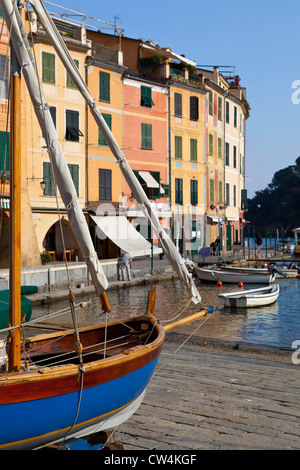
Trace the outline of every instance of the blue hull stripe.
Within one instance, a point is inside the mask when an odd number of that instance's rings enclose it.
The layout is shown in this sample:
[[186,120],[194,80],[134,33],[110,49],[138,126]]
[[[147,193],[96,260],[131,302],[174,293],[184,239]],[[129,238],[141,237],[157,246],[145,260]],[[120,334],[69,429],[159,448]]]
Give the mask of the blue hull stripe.
[[[7,444],[23,443],[49,434],[52,440],[54,433],[67,429],[73,424],[77,410],[79,397],[79,391],[71,393],[34,401],[0,406],[0,447]],[[102,416],[112,413],[134,401],[143,392],[152,376],[157,362],[158,358],[142,368],[109,382],[92,387],[83,390],[81,400],[79,413],[76,424],[85,423],[91,424]]]

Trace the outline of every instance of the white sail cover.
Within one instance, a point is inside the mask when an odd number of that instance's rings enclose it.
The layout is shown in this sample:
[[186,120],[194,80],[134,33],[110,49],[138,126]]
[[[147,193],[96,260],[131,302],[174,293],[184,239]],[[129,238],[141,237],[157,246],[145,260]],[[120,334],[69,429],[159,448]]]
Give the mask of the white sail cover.
[[108,285],[108,282],[99,261],[93,245],[85,218],[77,200],[77,193],[60,145],[47,102],[39,85],[37,75],[33,65],[33,61],[28,44],[26,33],[15,2],[11,0],[0,0],[2,10],[8,29],[11,33],[10,38],[27,85],[28,90],[46,143],[54,175],[62,199],[66,208],[69,221],[92,278],[97,294],[101,295]]
[[184,261],[167,233],[163,230],[155,213],[152,209],[149,201],[142,187],[138,181],[120,149],[113,135],[89,91],[61,36],[57,30],[50,16],[43,5],[40,0],[31,0],[31,4],[39,20],[43,26],[49,38],[61,60],[78,89],[86,101],[95,120],[118,163],[123,174],[135,198],[142,206],[145,215],[151,223],[153,228],[168,259],[179,276],[185,283],[189,289],[194,303],[201,303],[201,297],[189,273],[186,268]]

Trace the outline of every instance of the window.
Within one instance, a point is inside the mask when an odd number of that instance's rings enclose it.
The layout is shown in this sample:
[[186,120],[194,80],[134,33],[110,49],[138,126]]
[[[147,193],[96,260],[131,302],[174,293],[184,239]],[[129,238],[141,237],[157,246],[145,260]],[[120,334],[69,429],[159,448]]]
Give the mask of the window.
[[183,180],[181,179],[176,178],[175,181],[175,204],[179,204],[182,205],[183,203]]
[[222,98],[220,97],[218,97],[218,120],[222,120]]
[[99,201],[111,201],[112,199],[112,170],[108,169],[99,169]]
[[78,111],[66,110],[66,140],[70,141],[79,142],[79,137],[83,135],[79,128],[79,113]]
[[218,138],[218,158],[221,158],[222,160],[222,140],[219,136]]
[[209,181],[210,185],[209,183],[210,195],[210,202],[213,203],[214,201],[214,179],[210,179]]
[[236,168],[237,168],[237,148],[234,144],[233,146],[233,167]]
[[182,95],[178,93],[174,93],[175,109],[174,114],[175,112],[175,116],[183,117],[182,116]]
[[152,100],[151,94],[152,92],[150,87],[142,86],[141,87],[141,106],[148,107],[152,107],[154,104]]
[[225,163],[228,167],[230,162],[230,158],[229,151],[230,151],[229,144],[230,143],[226,142],[225,147]]
[[56,184],[54,180],[52,172],[51,163],[47,162],[43,162],[43,179],[46,183],[45,190],[44,188],[43,195],[46,196],[55,196],[56,192]]
[[99,76],[100,83],[99,86],[99,99],[102,101],[110,102],[110,74],[102,71],[100,71]]
[[55,127],[56,129],[56,107],[52,107],[52,105],[49,109],[50,113],[51,116]]
[[237,204],[236,197],[236,186],[234,183],[233,188],[233,205],[235,208]]
[[213,115],[213,93],[211,92],[209,92],[209,114],[212,115]]
[[225,203],[228,205],[230,205],[230,187],[229,183],[226,183],[225,196]]
[[238,128],[237,127],[237,108],[238,107],[234,106],[234,127]]
[[182,159],[182,137],[180,136],[175,136],[175,158],[178,159]]
[[6,176],[9,176],[10,168],[10,134],[3,131],[0,131],[0,173],[2,174],[3,171],[5,171]]
[[191,205],[195,205],[194,206],[198,204],[198,181],[196,180],[190,180],[190,189]]
[[152,125],[150,124],[143,124],[142,122],[141,127],[142,139],[142,143],[141,148],[144,149],[152,149]]
[[2,54],[0,54],[0,86],[1,98],[8,99],[9,95],[9,85],[8,78],[9,64],[7,60],[6,61],[6,56]]
[[44,83],[55,84],[55,55],[50,53],[44,52],[42,52],[42,80]]
[[79,165],[75,164],[68,164],[68,168],[69,168],[72,179],[78,196],[79,194]]
[[226,100],[225,109],[226,123],[229,124],[229,102],[227,101]]
[[[109,114],[105,114],[103,113],[102,115],[104,119],[110,130],[111,130],[112,122],[112,116]],[[99,128],[98,137],[98,143],[99,145],[103,145],[108,146],[108,145],[102,133]]]
[[190,99],[190,120],[192,120],[197,121],[199,117],[198,104],[198,97],[194,96],[191,96]]
[[246,189],[242,189],[241,192],[241,209],[243,210],[248,208],[247,191]]
[[[67,71],[66,74],[67,72],[66,85],[69,88],[76,88],[76,86],[71,77],[69,73]],[[78,69],[79,67],[79,61],[75,59],[74,58],[74,62],[77,67]]]
[[[50,162],[43,162],[43,179],[46,183],[46,185],[43,194],[45,196],[55,196],[56,192],[56,183],[53,176],[51,164]],[[78,196],[79,192],[79,165],[73,164],[68,164],[68,166],[75,188]]]
[[209,155],[213,155],[213,135],[211,134],[209,134]]
[[160,176],[160,172],[154,171],[149,171],[149,172],[154,179],[158,182],[159,186],[158,188],[152,188],[147,186],[147,184],[140,175],[138,170],[133,170],[133,171],[135,175],[142,187],[148,199],[159,199],[161,196]]
[[197,161],[197,140],[195,139],[190,139],[190,160],[193,161]]
[[222,181],[219,181],[219,203],[221,204],[223,201],[223,192]]

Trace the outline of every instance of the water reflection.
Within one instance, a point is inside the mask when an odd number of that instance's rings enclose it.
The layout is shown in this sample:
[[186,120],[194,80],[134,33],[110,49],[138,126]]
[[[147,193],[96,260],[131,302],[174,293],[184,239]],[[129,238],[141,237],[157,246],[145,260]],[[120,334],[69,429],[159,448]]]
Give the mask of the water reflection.
[[[300,338],[300,317],[299,313],[300,287],[300,279],[283,279],[277,281],[280,285],[280,294],[277,302],[269,306],[258,308],[221,308],[209,316],[180,327],[175,331],[196,335],[203,338],[210,338],[219,340],[243,342],[267,346],[290,348],[293,341]],[[156,314],[162,323],[174,318],[187,304],[191,298],[179,280],[156,283]],[[108,291],[108,297],[113,317],[118,318],[125,316],[146,313],[147,297],[150,285]],[[83,298],[76,298],[76,302],[91,300],[85,308],[79,310],[77,315],[79,326],[96,323],[102,319],[101,307],[98,301],[91,301],[95,296],[87,296]],[[204,306],[219,305],[218,293],[229,292],[239,289],[234,285],[224,285],[220,289],[213,284],[200,283],[198,287],[202,297]],[[33,318],[56,311],[68,305],[66,301],[57,301],[57,302],[33,308]],[[184,314],[188,315],[197,312],[199,307],[190,302]],[[59,321],[61,326],[71,327],[71,315],[68,319]],[[247,289],[254,287],[247,284]]]

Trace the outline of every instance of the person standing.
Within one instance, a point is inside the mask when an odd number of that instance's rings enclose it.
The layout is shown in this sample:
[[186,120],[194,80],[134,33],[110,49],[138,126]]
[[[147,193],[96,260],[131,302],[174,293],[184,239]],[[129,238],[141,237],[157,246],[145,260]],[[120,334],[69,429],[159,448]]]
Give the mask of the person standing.
[[132,258],[130,254],[128,253],[124,253],[124,254],[121,261],[121,267],[122,279],[124,282],[125,278],[124,268],[126,268],[127,277],[129,281],[131,280],[130,267],[132,262]]

